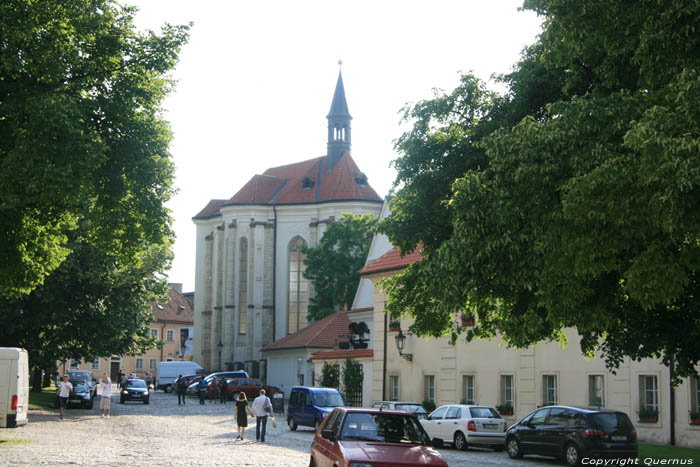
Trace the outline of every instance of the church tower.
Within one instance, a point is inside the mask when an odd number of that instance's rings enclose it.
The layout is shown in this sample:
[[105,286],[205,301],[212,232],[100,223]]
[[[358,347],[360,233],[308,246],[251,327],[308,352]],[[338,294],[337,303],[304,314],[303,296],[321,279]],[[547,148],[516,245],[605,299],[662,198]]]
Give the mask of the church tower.
[[348,111],[341,71],[339,74],[330,110],[327,116],[328,122],[328,134],[327,153],[326,172],[330,172],[334,167],[344,152],[350,152],[351,144],[351,129],[350,122],[352,118]]

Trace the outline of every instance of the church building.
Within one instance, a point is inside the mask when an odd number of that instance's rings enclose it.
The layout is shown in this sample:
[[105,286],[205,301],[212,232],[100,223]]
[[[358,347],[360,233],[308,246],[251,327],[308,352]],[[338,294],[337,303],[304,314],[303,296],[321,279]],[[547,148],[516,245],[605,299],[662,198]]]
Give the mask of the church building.
[[383,201],[369,184],[367,176],[359,169],[351,156],[351,116],[348,110],[342,78],[340,73],[328,117],[327,155],[268,169],[262,174],[254,176],[228,200],[213,199],[192,219],[197,227],[194,318],[194,360],[208,370],[245,369],[251,376],[266,379],[267,367],[261,348],[307,326],[307,309],[312,287],[303,276],[305,268],[301,246],[315,247],[325,232],[326,226],[346,213],[379,215]]

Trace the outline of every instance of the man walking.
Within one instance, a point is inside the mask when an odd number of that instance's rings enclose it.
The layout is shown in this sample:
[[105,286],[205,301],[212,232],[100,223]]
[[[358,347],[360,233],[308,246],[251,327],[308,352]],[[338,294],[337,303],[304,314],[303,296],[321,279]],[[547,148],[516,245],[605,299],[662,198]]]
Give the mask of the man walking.
[[186,386],[185,385],[183,378],[182,380],[182,375],[178,375],[178,380],[176,386],[176,390],[178,397],[178,405],[183,404],[181,405],[185,405]]
[[73,385],[69,381],[69,377],[66,373],[63,377],[63,381],[59,385],[57,392],[59,398],[60,414],[60,418],[62,421],[64,417],[64,413],[70,393],[73,389]]
[[272,412],[272,405],[270,399],[265,394],[265,390],[261,388],[260,395],[253,401],[252,410],[256,419],[256,439],[264,443],[265,441],[266,427],[268,415]]
[[101,393],[100,408],[102,411],[102,418],[110,418],[110,409],[111,387],[111,380],[105,372],[102,379],[100,379],[99,384],[101,388]]

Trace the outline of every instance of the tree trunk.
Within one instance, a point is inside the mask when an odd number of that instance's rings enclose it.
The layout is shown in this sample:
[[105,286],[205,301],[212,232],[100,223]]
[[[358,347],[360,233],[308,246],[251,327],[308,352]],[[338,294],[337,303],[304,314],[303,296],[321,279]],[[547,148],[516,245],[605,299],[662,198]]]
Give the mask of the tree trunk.
[[32,373],[30,384],[31,384],[33,393],[34,392],[41,392],[42,390],[42,370],[40,369],[34,369]]

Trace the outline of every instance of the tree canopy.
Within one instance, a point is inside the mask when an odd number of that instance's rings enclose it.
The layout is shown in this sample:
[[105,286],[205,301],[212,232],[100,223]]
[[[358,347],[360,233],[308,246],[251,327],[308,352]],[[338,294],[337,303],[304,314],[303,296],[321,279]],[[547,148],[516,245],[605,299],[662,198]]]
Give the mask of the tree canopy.
[[27,347],[34,362],[64,357],[83,357],[135,351],[152,344],[142,328],[151,318],[148,302],[165,292],[164,274],[171,260],[170,245],[173,237],[170,215],[164,204],[173,195],[173,167],[168,149],[172,136],[160,105],[174,84],[169,75],[188,36],[188,26],[164,26],[160,34],[137,32],[133,24],[134,9],[109,0],[79,0],[67,2],[10,0],[0,3],[0,258],[0,301],[6,326],[0,331],[2,344]]
[[414,331],[422,335],[457,335],[464,330],[453,323],[461,311],[478,315],[477,328],[468,331],[466,338],[501,336],[508,345],[523,347],[544,340],[565,340],[562,329],[572,327],[582,336],[582,351],[589,356],[600,350],[612,369],[625,358],[661,357],[666,364],[674,362],[677,377],[692,374],[700,359],[700,243],[700,35],[700,3],[643,1],[632,10],[623,3],[610,0],[575,2],[560,0],[530,0],[524,4],[545,18],[539,41],[526,49],[511,74],[499,78],[509,89],[504,95],[474,98],[485,86],[469,75],[454,93],[414,105],[406,115],[415,127],[396,142],[401,156],[395,163],[398,173],[392,219],[379,226],[403,252],[424,244],[424,259],[384,284],[390,295],[388,309],[395,314],[407,313],[415,318]]
[[302,249],[307,256],[304,262],[306,269],[303,276],[312,282],[314,292],[309,301],[308,312],[308,321],[317,321],[341,309],[349,309],[352,305],[360,278],[357,273],[364,265],[369,249],[377,220],[372,214],[356,215],[345,212],[340,219],[329,224],[317,247]]

